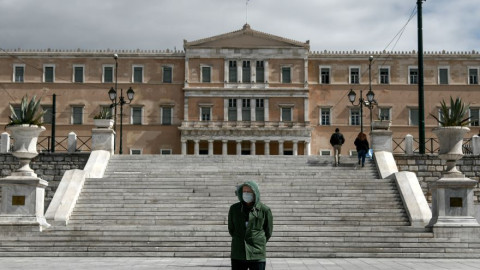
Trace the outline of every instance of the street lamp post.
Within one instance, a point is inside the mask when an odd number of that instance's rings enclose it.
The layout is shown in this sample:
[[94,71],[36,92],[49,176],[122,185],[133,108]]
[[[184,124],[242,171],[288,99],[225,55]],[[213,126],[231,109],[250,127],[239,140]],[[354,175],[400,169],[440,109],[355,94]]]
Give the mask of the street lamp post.
[[110,100],[112,101],[112,103],[109,107],[114,107],[116,112],[116,106],[120,104],[120,139],[119,150],[119,154],[123,154],[123,147],[122,149],[123,143],[123,105],[126,104],[130,104],[134,97],[134,92],[132,88],[130,87],[127,91],[127,97],[129,101],[127,103],[123,95],[123,89],[121,89],[121,93],[118,102],[117,101],[117,94],[116,90],[112,87],[108,92]]

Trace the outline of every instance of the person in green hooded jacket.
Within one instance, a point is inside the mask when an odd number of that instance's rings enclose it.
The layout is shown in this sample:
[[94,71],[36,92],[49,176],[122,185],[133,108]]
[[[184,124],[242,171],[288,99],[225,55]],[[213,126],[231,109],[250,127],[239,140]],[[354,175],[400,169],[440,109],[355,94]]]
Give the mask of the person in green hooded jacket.
[[253,181],[248,181],[243,184],[238,186],[236,192],[239,202],[232,205],[229,210],[228,219],[228,227],[229,233],[232,237],[231,248],[231,258],[232,270],[261,270],[265,269],[266,261],[266,244],[272,235],[273,227],[273,217],[270,208],[264,204],[260,202],[260,192],[257,183]]

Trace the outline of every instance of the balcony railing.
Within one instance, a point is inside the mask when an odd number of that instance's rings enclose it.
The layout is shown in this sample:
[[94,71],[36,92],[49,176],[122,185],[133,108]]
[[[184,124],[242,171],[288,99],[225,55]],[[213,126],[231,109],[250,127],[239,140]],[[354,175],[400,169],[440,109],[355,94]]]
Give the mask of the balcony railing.
[[310,126],[310,122],[303,122],[281,121],[282,122],[274,121],[182,121],[182,128],[227,128],[225,129],[234,128],[304,128]]

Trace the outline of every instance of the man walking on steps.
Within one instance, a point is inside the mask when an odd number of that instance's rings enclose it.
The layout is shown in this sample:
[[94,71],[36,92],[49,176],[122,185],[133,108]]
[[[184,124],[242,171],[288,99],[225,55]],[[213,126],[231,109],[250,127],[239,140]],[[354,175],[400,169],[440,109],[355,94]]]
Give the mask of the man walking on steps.
[[257,183],[253,181],[248,181],[243,184],[238,186],[236,192],[239,202],[231,205],[228,215],[228,230],[232,238],[231,247],[231,270],[264,270],[266,265],[266,244],[272,235],[273,227],[273,217],[270,208],[264,204],[260,202],[260,192]]
[[330,144],[332,145],[334,152],[334,165],[337,166],[340,162],[340,158],[341,148],[345,141],[345,140],[342,134],[340,133],[339,128],[336,128],[335,131],[336,132],[332,134],[330,140]]

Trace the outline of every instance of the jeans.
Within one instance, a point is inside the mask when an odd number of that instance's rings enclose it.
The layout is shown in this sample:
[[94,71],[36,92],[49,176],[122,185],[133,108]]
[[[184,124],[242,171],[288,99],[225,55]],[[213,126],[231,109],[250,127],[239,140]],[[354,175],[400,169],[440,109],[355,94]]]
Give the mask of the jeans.
[[366,156],[368,150],[359,150],[358,152],[358,156],[359,162],[361,161],[362,166],[364,165]]
[[266,262],[264,261],[253,261],[241,260],[237,260],[231,259],[231,262],[232,270],[265,270]]

